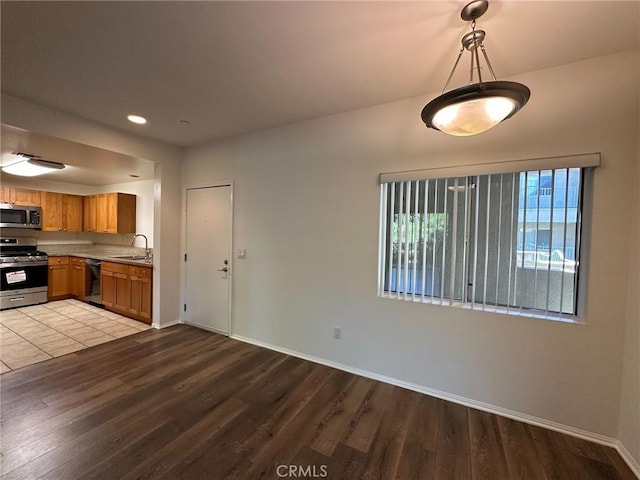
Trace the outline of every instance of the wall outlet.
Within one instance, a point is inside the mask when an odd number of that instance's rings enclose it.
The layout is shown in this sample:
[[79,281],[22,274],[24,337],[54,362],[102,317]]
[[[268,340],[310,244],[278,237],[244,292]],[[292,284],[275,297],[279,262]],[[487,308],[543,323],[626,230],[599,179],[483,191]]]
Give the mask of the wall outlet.
[[333,330],[333,338],[336,339],[341,339],[341,328],[339,327],[334,327]]

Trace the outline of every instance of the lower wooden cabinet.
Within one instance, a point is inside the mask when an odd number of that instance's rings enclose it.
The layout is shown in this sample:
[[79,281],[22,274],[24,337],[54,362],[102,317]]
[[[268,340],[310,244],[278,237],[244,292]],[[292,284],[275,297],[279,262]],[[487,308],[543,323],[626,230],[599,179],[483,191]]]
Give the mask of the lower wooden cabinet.
[[112,311],[151,324],[152,284],[152,267],[135,266],[110,262],[101,262],[101,295],[103,305]]
[[130,281],[130,303],[129,308],[131,313],[147,323],[151,323],[152,275],[152,269],[148,267],[130,267],[129,273]]
[[70,257],[69,266],[69,289],[72,296],[80,299],[84,299],[88,295],[91,290],[91,277],[85,262],[85,258],[75,257]]
[[50,256],[48,259],[48,300],[56,300],[70,297],[69,280],[69,256]]
[[72,297],[80,299],[84,299],[91,289],[91,278],[86,266],[84,258],[68,256],[48,256],[48,300],[58,300]]

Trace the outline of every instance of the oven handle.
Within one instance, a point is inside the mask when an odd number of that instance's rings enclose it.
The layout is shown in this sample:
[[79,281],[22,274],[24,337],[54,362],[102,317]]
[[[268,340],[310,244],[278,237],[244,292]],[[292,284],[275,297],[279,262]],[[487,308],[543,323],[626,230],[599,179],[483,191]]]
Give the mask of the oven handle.
[[25,297],[23,296],[21,297],[14,297],[9,299],[10,302],[19,301],[21,301],[25,299]]
[[6,268],[10,268],[21,267],[27,268],[31,266],[47,266],[49,262],[45,261],[35,261],[27,263],[4,263],[0,264],[0,269]]

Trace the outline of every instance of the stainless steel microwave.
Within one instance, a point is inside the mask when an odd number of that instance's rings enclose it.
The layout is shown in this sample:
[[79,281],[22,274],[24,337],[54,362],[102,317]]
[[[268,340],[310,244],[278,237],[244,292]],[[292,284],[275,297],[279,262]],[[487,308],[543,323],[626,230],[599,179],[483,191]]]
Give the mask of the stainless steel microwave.
[[14,205],[10,204],[0,204],[0,228],[15,228],[42,229],[42,209],[39,207]]

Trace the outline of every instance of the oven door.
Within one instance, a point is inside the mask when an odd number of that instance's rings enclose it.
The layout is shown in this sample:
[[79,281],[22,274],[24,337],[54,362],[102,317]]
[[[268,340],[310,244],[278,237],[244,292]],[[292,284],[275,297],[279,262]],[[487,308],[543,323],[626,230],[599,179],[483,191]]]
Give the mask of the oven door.
[[46,290],[48,286],[48,272],[47,261],[43,262],[36,262],[28,264],[0,264],[0,290],[3,295],[35,290]]

